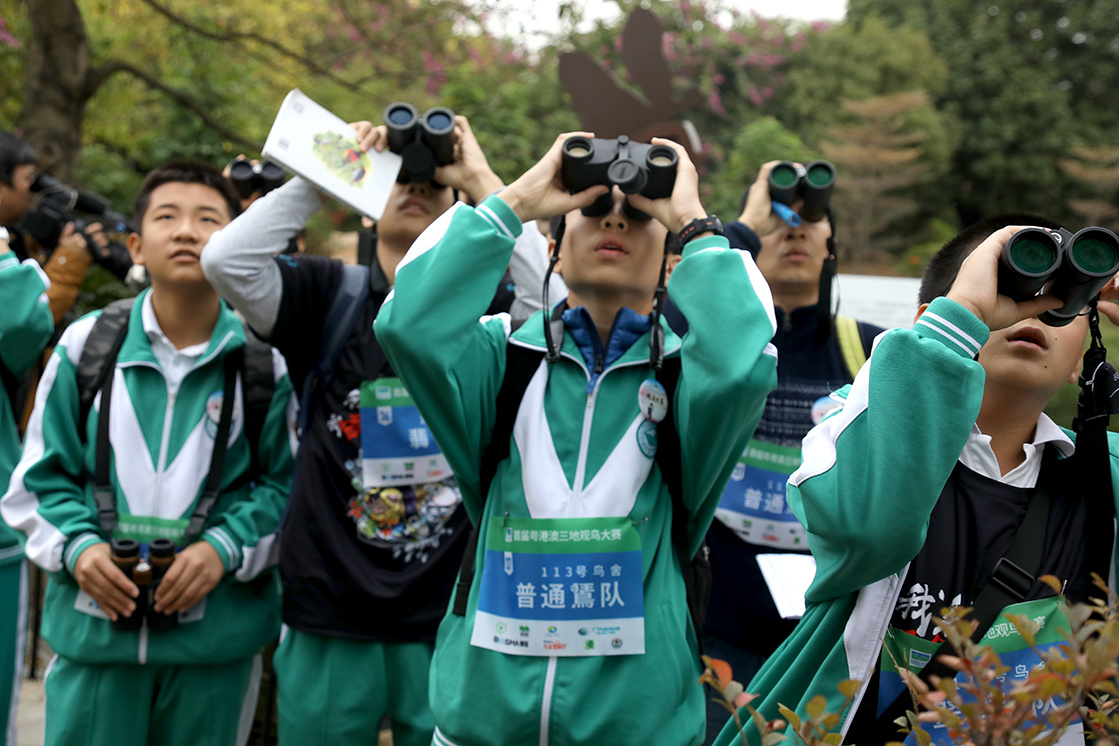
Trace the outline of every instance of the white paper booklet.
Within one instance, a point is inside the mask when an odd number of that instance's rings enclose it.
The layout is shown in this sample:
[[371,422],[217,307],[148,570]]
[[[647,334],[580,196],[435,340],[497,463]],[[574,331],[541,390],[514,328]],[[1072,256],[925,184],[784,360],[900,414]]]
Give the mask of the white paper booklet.
[[288,93],[283,102],[263,148],[262,155],[309,181],[357,211],[376,220],[383,214],[403,159],[389,151],[361,153],[353,131],[346,122],[317,104],[296,88]]
[[785,619],[798,619],[804,614],[805,608],[804,596],[814,577],[816,566],[814,558],[810,555],[789,553],[779,554],[758,554],[756,559],[779,614]]

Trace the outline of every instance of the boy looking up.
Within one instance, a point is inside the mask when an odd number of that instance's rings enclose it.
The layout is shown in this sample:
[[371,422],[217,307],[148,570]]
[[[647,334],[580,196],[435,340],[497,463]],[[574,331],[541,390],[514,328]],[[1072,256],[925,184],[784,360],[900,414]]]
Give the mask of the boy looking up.
[[[1039,224],[1036,218],[1012,216],[977,223],[946,244],[930,262],[922,280],[917,321],[911,330],[891,330],[879,339],[872,356],[850,387],[839,392],[845,405],[805,437],[803,465],[788,480],[789,501],[805,528],[818,571],[806,596],[807,610],[795,631],[747,686],[764,697],[758,710],[768,719],[778,718],[778,702],[803,713],[813,696],[826,696],[830,712],[843,712],[837,731],[850,743],[870,744],[898,740],[896,702],[909,700],[891,661],[930,660],[943,636],[931,617],[947,606],[973,606],[991,582],[995,567],[1008,554],[1033,502],[1052,497],[1052,506],[1040,514],[1045,527],[1037,568],[1023,568],[1030,580],[1019,603],[1053,596],[1051,588],[1033,578],[1049,573],[1067,582],[1067,596],[1083,601],[1091,591],[1090,571],[1108,576],[1114,539],[1095,536],[1095,526],[1111,527],[1114,497],[1105,497],[1107,516],[1098,517],[1081,478],[1064,479],[1065,465],[1081,444],[1042,413],[1046,403],[1066,382],[1075,381],[1088,326],[1083,316],[1064,327],[1047,326],[1036,317],[1061,303],[1048,294],[1017,303],[997,291],[997,268],[1002,248],[1022,224]],[[849,678],[864,682],[852,705],[844,710],[836,684]],[[721,733],[718,744],[742,743],[733,721]],[[1108,433],[1112,486],[1116,485],[1117,441]],[[749,742],[758,743],[758,733],[748,724]],[[1102,553],[1104,567],[1091,560]]]
[[[118,354],[87,414],[82,411],[80,376],[99,333],[99,314],[90,314],[66,329],[41,380],[20,461],[1,504],[5,521],[22,533],[26,555],[50,573],[42,631],[57,656],[46,677],[46,744],[235,744],[243,712],[254,707],[257,675],[253,657],[279,632],[279,590],[270,555],[273,534],[286,499],[293,461],[293,400],[283,361],[273,350],[264,350],[272,386],[260,425],[250,421],[245,330],[201,273],[200,253],[209,235],[230,221],[239,208],[236,193],[218,171],[204,164],[176,161],[148,173],[136,201],[135,216],[140,232],[128,237],[132,260],[147,267],[153,283],[132,305]],[[169,538],[177,551],[168,568],[145,548]],[[120,559],[129,543],[142,545],[127,575],[111,556],[110,540]],[[94,496],[99,459],[107,459],[108,496]],[[157,589],[144,586],[158,563],[167,568]]]
[[[277,681],[279,742],[283,746],[375,743],[384,716],[390,716],[395,746],[427,746],[435,725],[427,703],[428,673],[438,623],[445,612],[469,533],[457,485],[371,328],[403,257],[417,236],[455,203],[455,192],[477,201],[501,186],[464,117],[456,118],[454,162],[436,170],[433,182],[399,181],[377,226],[376,249],[368,268],[346,267],[337,259],[299,254],[277,256],[322,204],[317,188],[299,177],[254,202],[245,214],[212,238],[203,253],[203,269],[252,326],[290,359],[294,384],[304,393],[300,451],[280,555],[285,632],[274,658]],[[533,225],[511,260],[518,297],[538,297],[547,261],[540,234]],[[356,269],[367,291],[345,302],[354,306],[347,329],[336,317],[335,299],[345,296],[347,278]],[[363,122],[353,125],[362,149],[385,146],[387,129]],[[332,356],[324,339],[338,340]],[[496,278],[488,290],[491,300],[499,283]]]
[[[756,424],[775,378],[774,321],[770,293],[748,253],[732,251],[700,204],[696,171],[682,148],[665,140],[679,158],[673,194],[656,201],[599,185],[573,195],[562,189],[560,174],[564,136],[520,179],[474,208],[458,205],[418,239],[397,271],[397,284],[376,322],[378,336],[459,478],[478,544],[463,561],[474,564],[472,577],[464,572],[438,634],[429,695],[436,721],[435,744],[461,746],[513,744],[650,743],[684,746],[702,741],[704,710],[696,642],[682,571],[697,551],[734,462]],[[511,336],[508,316],[479,318],[526,222],[565,214],[558,259],[570,293],[565,301],[532,316]],[[670,230],[683,244],[683,258],[672,272],[669,291],[690,326],[682,340],[660,321],[664,347],[651,345],[654,300]],[[655,451],[678,434],[679,492],[674,498]],[[499,394],[525,359],[530,377],[518,404]],[[676,385],[661,384],[651,358],[660,349],[665,371],[678,366]],[[506,452],[486,466],[490,442]],[[674,430],[657,429],[667,417]]]

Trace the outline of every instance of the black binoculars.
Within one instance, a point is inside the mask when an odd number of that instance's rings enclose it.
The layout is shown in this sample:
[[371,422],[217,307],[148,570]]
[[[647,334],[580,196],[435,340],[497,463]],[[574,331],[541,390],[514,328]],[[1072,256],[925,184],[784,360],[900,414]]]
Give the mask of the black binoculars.
[[245,159],[237,159],[230,164],[230,178],[236,190],[242,199],[247,199],[255,192],[259,192],[261,196],[277,188],[283,184],[284,174],[283,168],[277,164],[266,160],[255,164]]
[[433,180],[436,167],[448,165],[454,162],[454,137],[455,115],[450,109],[443,107],[431,108],[420,117],[412,105],[401,101],[388,106],[384,113],[384,121],[387,129],[389,150],[401,156],[403,161],[398,181],[402,183],[415,182],[429,182]]
[[153,539],[149,545],[149,557],[146,562],[140,555],[140,546],[138,541],[131,539],[114,539],[111,543],[111,559],[117,566],[139,589],[139,596],[135,599],[136,609],[129,617],[120,617],[111,623],[112,629],[120,631],[135,631],[140,629],[146,621],[149,630],[153,632],[165,631],[178,625],[178,615],[155,612],[155,593],[175,558],[176,546],[170,539]]
[[804,166],[788,161],[782,161],[773,167],[769,175],[768,186],[771,202],[791,206],[797,198],[803,199],[803,206],[799,213],[802,218],[811,222],[820,220],[827,216],[831,194],[836,178],[836,170],[829,161],[814,161]]
[[1045,312],[1037,318],[1045,324],[1056,327],[1067,325],[1078,315],[1119,270],[1119,236],[1103,227],[1087,227],[1073,234],[1063,228],[1053,231],[1036,228],[1026,228],[1015,233],[1006,244],[1000,257],[998,275],[998,292],[1017,301],[1027,300],[1042,291],[1055,296],[1063,302],[1062,307]]
[[624,194],[640,194],[650,199],[668,197],[674,188],[678,158],[672,147],[634,142],[623,134],[616,139],[597,139],[579,135],[568,138],[563,144],[561,177],[564,188],[571,193],[579,192],[596,185],[617,185]]

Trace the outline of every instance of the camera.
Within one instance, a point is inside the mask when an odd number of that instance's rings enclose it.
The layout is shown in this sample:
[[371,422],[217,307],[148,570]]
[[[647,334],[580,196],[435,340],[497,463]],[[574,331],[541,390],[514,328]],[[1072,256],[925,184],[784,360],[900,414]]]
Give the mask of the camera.
[[387,130],[389,150],[401,156],[403,161],[398,183],[432,182],[436,167],[450,165],[454,160],[454,137],[455,115],[450,109],[443,107],[431,108],[420,117],[413,105],[403,102],[396,102],[386,107],[383,118]]
[[258,192],[262,196],[282,185],[284,178],[284,172],[281,166],[268,160],[255,163],[243,158],[231,161],[229,177],[239,195],[243,200],[249,198],[254,192]]
[[139,541],[131,539],[113,539],[110,544],[110,557],[120,570],[138,587],[139,595],[135,600],[136,608],[129,617],[120,617],[111,623],[113,629],[119,631],[136,631],[143,628],[145,621],[150,632],[159,632],[168,630],[178,626],[178,614],[166,614],[155,611],[155,593],[175,558],[176,547],[173,541],[161,538],[152,540],[149,544],[149,555],[147,561],[141,557]]
[[76,211],[88,215],[91,222],[100,222],[107,234],[123,234],[133,230],[127,218],[115,210],[107,199],[89,191],[68,186],[46,173],[39,173],[30,189],[39,196],[37,206],[25,214],[18,224],[21,229],[32,235],[48,255],[56,248],[66,223],[73,222],[75,232],[82,234],[92,259],[123,281],[132,265],[131,257],[123,245],[110,239],[106,248],[99,247],[86,232],[87,222],[76,215]]
[[653,145],[631,141],[629,137],[622,135],[615,139],[597,139],[579,135],[568,138],[563,144],[561,175],[563,187],[573,194],[599,184],[610,186],[617,185],[624,194],[640,194],[650,199],[668,197],[674,188],[678,158],[676,152],[666,145]]
[[836,179],[836,170],[829,161],[814,161],[804,166],[788,161],[782,161],[773,167],[769,174],[768,187],[771,202],[789,206],[799,198],[804,199],[800,214],[803,219],[813,222],[826,218],[829,209],[831,193]]
[[1067,325],[1078,315],[1119,270],[1119,237],[1108,229],[1092,226],[1073,234],[1063,228],[1053,231],[1036,228],[1026,228],[1015,233],[1006,244],[1000,256],[998,274],[998,292],[1017,301],[1028,300],[1041,291],[1055,296],[1063,302],[1062,307],[1042,313],[1038,319],[1047,325],[1057,327]]

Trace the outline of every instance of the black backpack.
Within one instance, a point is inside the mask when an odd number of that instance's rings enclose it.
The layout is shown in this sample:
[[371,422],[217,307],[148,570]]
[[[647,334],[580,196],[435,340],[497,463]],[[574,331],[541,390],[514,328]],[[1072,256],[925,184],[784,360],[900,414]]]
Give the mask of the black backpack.
[[[110,537],[117,523],[116,498],[109,480],[109,442],[108,431],[112,376],[119,353],[127,333],[135,298],[127,298],[108,304],[93,324],[80,357],[76,375],[79,394],[79,434],[85,442],[85,423],[97,392],[102,393],[102,405],[99,410],[95,459],[95,496],[102,530]],[[225,394],[209,474],[187,531],[188,538],[201,534],[209,513],[217,499],[231,423],[236,375],[242,376],[246,436],[250,444],[252,465],[243,482],[255,480],[261,471],[258,453],[260,436],[275,390],[274,374],[271,347],[255,336],[245,325],[246,345],[227,354],[225,358]]]
[[[667,485],[672,501],[672,540],[679,557],[685,586],[688,609],[697,635],[703,627],[712,583],[708,548],[705,542],[693,556],[689,550],[687,529],[690,513],[683,504],[680,441],[674,418],[674,408],[670,404],[665,418],[657,426],[658,442],[655,460]],[[529,349],[509,343],[507,347],[507,362],[503,381],[497,397],[497,417],[490,442],[483,451],[480,466],[480,496],[485,500],[498,464],[509,456],[509,443],[521,401],[531,379],[546,354],[543,350]],[[473,580],[475,555],[479,532],[475,526],[467,547],[455,593],[453,614],[465,616],[469,591]],[[666,390],[668,401],[672,403],[680,371],[680,358],[670,358],[664,360],[657,378]]]

